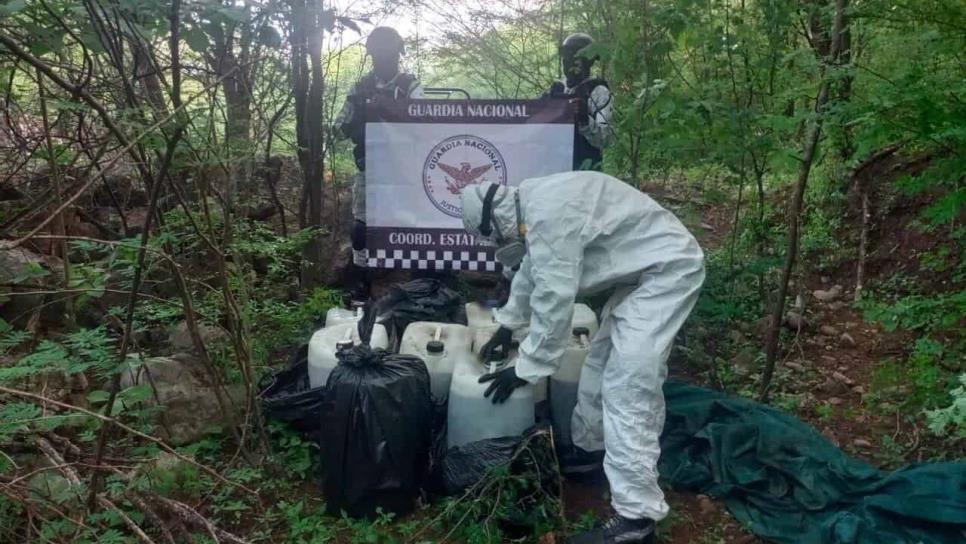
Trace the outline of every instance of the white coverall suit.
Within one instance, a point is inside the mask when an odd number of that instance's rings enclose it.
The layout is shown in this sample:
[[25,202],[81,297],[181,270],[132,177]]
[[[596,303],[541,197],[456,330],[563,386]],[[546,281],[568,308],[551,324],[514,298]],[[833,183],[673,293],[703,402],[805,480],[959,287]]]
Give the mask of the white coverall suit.
[[[495,315],[500,324],[513,330],[529,325],[529,336],[521,343],[515,369],[518,377],[532,383],[555,372],[569,339],[575,296],[615,289],[604,309],[600,330],[594,337],[578,385],[578,401],[572,420],[572,441],[586,451],[605,450],[604,469],[611,488],[613,509],[624,518],[661,520],[669,509],[658,483],[659,439],[666,415],[662,390],[673,340],[695,304],[704,277],[703,254],[696,240],[675,216],[646,195],[618,179],[601,173],[582,170],[526,180],[517,188],[500,188],[507,198],[495,198],[492,213],[505,241],[519,239],[517,221],[525,225],[526,254],[512,282],[509,300]],[[482,201],[489,184],[463,190],[464,223],[472,234],[479,234]],[[514,196],[519,198],[519,219]]]

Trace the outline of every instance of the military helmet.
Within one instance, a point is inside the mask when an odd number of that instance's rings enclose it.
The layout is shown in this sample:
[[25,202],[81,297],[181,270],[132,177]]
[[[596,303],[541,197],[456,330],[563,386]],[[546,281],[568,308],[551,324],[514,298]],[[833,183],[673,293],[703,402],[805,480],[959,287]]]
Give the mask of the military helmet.
[[595,42],[588,34],[582,33],[574,33],[569,35],[564,39],[559,48],[559,52],[562,57],[574,58],[582,50]]

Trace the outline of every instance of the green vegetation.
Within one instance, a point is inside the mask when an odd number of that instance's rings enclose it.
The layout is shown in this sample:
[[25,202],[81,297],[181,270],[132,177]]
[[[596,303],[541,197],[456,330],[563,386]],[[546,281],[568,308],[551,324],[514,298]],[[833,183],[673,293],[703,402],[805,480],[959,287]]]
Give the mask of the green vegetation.
[[[404,520],[387,515],[365,522],[323,515],[318,445],[259,414],[258,381],[280,366],[344,295],[337,279],[347,260],[346,181],[356,172],[348,144],[331,130],[346,93],[368,66],[360,39],[388,15],[408,25],[406,66],[428,86],[460,86],[477,98],[534,98],[559,75],[555,46],[570,31],[586,31],[598,39],[589,51],[614,94],[616,139],[605,153],[604,170],[646,190],[677,214],[705,243],[707,283],[674,357],[673,373],[741,396],[760,396],[826,430],[859,428],[878,450],[867,457],[886,468],[917,460],[962,458],[966,442],[966,79],[966,5],[940,0],[615,0],[527,1],[515,7],[468,1],[364,3],[344,13],[316,0],[86,0],[0,1],[0,448],[0,541],[104,543],[153,542],[350,542],[528,542],[591,524],[592,517],[565,521],[559,498],[533,470],[552,461],[495,471],[467,496],[438,500]],[[192,371],[178,378],[197,387],[207,418],[181,443],[158,402],[165,386],[129,377],[174,355]],[[683,511],[660,526],[664,536],[677,524],[701,525],[704,516]],[[716,526],[694,541],[723,543],[730,535]],[[819,301],[814,292],[844,286],[835,300]],[[765,344],[773,332],[778,346],[771,358]],[[467,294],[474,286],[459,279],[455,287]]]

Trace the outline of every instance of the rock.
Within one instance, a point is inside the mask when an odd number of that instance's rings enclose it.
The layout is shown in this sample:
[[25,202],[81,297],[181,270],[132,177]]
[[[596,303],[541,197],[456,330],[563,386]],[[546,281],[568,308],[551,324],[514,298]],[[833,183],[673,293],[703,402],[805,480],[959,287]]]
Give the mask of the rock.
[[157,491],[166,496],[176,494],[187,485],[191,485],[193,479],[197,477],[197,467],[182,459],[168,452],[161,451],[156,458],[138,465],[130,471],[131,478],[142,478],[154,481],[168,481],[170,485],[161,486]]
[[555,532],[550,532],[542,535],[538,540],[538,544],[557,544],[557,538]]
[[[179,351],[194,351],[194,345],[185,320],[181,320],[169,333],[168,340],[174,350]],[[206,346],[219,341],[228,341],[228,333],[219,327],[210,326],[198,323],[199,333]]]
[[699,224],[701,228],[711,232],[715,232],[715,227],[712,225],[708,223],[703,222]]
[[784,321],[786,325],[795,330],[803,329],[806,323],[806,322],[803,316],[798,312],[790,311],[786,313]]
[[859,385],[855,385],[857,386],[852,387],[852,391],[857,394],[861,395],[865,395],[865,390],[863,386]]
[[756,336],[761,337],[765,337],[767,334],[772,320],[771,320],[770,316],[764,316],[756,321],[754,329]]
[[5,249],[0,249],[0,285],[0,318],[12,323],[19,327],[23,327],[36,309],[44,308],[45,295],[34,292],[44,290],[33,287],[6,287],[9,284],[45,285],[53,275],[44,256],[32,252],[20,247]]
[[792,361],[786,361],[783,365],[798,372],[805,372],[805,368],[802,364]]
[[827,355],[821,355],[821,359],[826,362],[829,363],[834,363],[838,360],[835,356]]
[[865,448],[871,448],[872,444],[867,440],[863,439],[855,439],[854,438],[853,443],[856,447]]
[[827,290],[816,290],[812,293],[814,298],[822,302],[831,303],[841,296],[843,289],[841,285],[836,285]]
[[824,382],[819,385],[818,388],[821,392],[832,395],[847,394],[851,390],[843,383],[831,378],[826,378]]
[[844,403],[844,400],[838,397],[830,397],[827,401],[828,404],[834,406],[838,406]]
[[144,402],[149,405],[157,405],[159,400],[164,409],[157,420],[155,432],[177,446],[199,440],[213,427],[230,424],[230,420],[237,420],[244,405],[244,387],[240,385],[227,385],[226,409],[229,413],[227,419],[221,412],[217,399],[217,389],[208,383],[201,361],[188,354],[178,354],[171,357],[158,357],[147,359],[123,373],[121,377],[122,388],[140,385],[154,386],[157,398],[152,393]]
[[715,503],[706,495],[698,495],[697,497],[699,506],[702,514],[707,515],[714,514],[717,510]]
[[840,342],[849,346],[855,347],[857,344],[855,340],[848,332],[843,332],[840,337]]
[[846,385],[851,387],[854,383],[852,379],[840,372],[837,371],[832,373],[832,378]]
[[73,486],[69,480],[58,472],[56,468],[50,467],[30,477],[27,482],[28,493],[35,499],[56,504],[62,504],[69,503],[73,505],[80,504],[82,490]]
[[825,335],[832,336],[838,336],[839,332],[836,328],[830,325],[822,325],[820,328],[820,333]]
[[756,354],[752,349],[747,348],[741,350],[732,360],[732,364],[734,371],[740,375],[745,376],[749,375],[752,371],[755,364]]

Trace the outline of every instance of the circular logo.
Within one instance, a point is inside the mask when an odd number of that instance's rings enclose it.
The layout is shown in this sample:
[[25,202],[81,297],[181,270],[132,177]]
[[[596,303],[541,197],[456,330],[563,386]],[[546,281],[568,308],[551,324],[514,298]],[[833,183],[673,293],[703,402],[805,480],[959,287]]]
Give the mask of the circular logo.
[[423,184],[426,195],[438,210],[452,217],[461,217],[460,196],[464,188],[486,181],[503,185],[507,184],[506,166],[503,158],[495,146],[485,139],[471,135],[457,135],[445,139],[434,146],[425,160],[423,170]]

